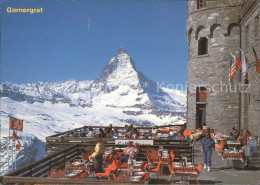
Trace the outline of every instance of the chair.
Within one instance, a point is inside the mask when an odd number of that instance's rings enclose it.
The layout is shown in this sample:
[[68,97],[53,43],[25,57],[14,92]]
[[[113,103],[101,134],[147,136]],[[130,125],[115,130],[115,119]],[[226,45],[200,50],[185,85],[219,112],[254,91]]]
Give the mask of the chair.
[[105,176],[106,178],[107,176],[108,180],[112,180],[110,176],[111,168],[112,170],[112,165],[109,165],[106,169],[104,173],[97,173],[95,174],[97,178],[101,178]]
[[201,171],[202,167],[201,163],[200,162],[196,165],[198,166],[196,167],[198,171],[197,174],[192,175],[192,178],[193,176],[199,185],[199,181],[197,179]]
[[224,143],[225,145],[224,140],[222,140],[218,143],[220,144],[215,144],[215,148],[218,149],[223,149],[224,147]]
[[148,163],[151,163],[150,153],[151,152],[147,150],[146,153],[146,155]]
[[170,153],[170,157],[172,162],[174,161],[175,156],[173,151],[171,149]]
[[192,133],[192,131],[190,130],[184,130],[183,134],[185,137],[189,137]]
[[148,164],[144,162],[145,163],[142,163],[141,167],[140,167],[143,172],[145,172],[147,168]]
[[83,171],[75,177],[73,178],[76,179],[85,179],[87,175],[87,172],[85,171]]
[[51,178],[51,171],[48,171],[46,172],[47,178]]
[[171,180],[171,179],[173,171],[173,163],[172,162],[168,162],[167,166],[168,166],[170,174],[169,179],[170,182]]
[[140,181],[148,181],[149,179],[149,173],[146,173],[143,175],[142,176],[139,180]]
[[157,180],[159,180],[158,171],[159,173],[162,161],[159,161],[159,162],[156,168],[152,169],[149,169],[149,172],[154,173],[156,173],[157,177]]
[[64,170],[60,170],[56,172],[57,179],[58,178],[64,178],[65,176],[65,168]]
[[197,168],[197,172],[196,173],[187,175],[188,176],[188,180],[189,182],[189,177],[194,177],[195,178],[195,182],[196,180],[198,185],[199,183],[198,179],[197,179],[200,174],[202,167],[201,163],[199,162],[197,165],[196,170]]

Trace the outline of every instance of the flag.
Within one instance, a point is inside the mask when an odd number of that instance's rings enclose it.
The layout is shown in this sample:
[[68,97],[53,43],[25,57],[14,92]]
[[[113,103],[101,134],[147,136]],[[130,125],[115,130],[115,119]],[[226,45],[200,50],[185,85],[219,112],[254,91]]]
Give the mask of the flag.
[[19,140],[18,139],[18,137],[14,130],[13,129],[13,133],[12,137],[13,141]]
[[234,54],[234,52],[229,53],[231,54],[231,63],[229,71],[229,81],[232,82],[232,79],[237,70],[241,67],[242,64],[238,57]]
[[20,120],[11,116],[10,115],[9,122],[10,130],[14,130],[21,131],[23,130],[23,120]]
[[245,77],[245,79],[248,79],[248,68],[249,64],[248,60],[245,55],[245,53],[240,47],[241,52],[242,66],[242,72]]
[[255,50],[253,47],[254,56],[255,56],[256,70],[257,73],[260,73],[259,59],[258,58]]
[[21,145],[19,141],[20,140],[17,140],[16,145],[16,149],[19,150],[21,149]]

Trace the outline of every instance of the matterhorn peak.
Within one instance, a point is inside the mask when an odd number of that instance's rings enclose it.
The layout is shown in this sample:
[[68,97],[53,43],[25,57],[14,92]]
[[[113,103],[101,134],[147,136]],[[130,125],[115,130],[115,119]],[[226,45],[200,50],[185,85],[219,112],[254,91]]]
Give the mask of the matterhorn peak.
[[127,52],[123,46],[120,46],[119,50],[118,51],[118,55],[123,54],[127,54]]

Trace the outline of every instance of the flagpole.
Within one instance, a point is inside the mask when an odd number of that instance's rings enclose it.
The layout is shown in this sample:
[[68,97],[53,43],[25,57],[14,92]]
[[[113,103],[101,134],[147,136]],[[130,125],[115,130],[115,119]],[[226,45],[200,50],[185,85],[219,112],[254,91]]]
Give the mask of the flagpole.
[[[16,171],[17,163],[17,154],[16,143],[15,145],[15,169]],[[18,138],[18,134],[17,132],[17,136]]]
[[[10,122],[9,125],[9,132],[8,143],[7,147],[8,159],[8,173],[10,169],[9,170],[10,164],[9,165],[10,154],[10,147],[9,149],[10,145]],[[10,120],[10,117],[9,118]]]
[[3,154],[2,149],[2,145],[1,138],[2,140],[1,133],[1,120],[0,123],[0,174],[2,174],[2,152]]
[[13,171],[13,138],[11,141],[11,149],[12,161],[11,166],[12,164],[12,173]]

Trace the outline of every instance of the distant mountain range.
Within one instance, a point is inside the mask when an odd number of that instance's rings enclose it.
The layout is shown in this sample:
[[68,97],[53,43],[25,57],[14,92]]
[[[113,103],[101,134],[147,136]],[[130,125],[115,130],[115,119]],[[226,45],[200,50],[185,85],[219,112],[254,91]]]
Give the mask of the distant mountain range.
[[[43,142],[46,136],[62,131],[85,125],[106,125],[110,124],[117,125],[122,125],[133,122],[137,125],[147,126],[154,125],[181,124],[185,122],[186,110],[186,92],[164,88],[159,88],[158,85],[140,72],[136,70],[135,64],[124,48],[120,47],[117,55],[110,60],[96,80],[92,81],[82,81],[68,80],[61,82],[40,82],[23,85],[14,84],[8,81],[0,85],[2,133],[4,136],[1,148],[2,152],[2,165],[4,170],[3,174],[7,169],[7,162],[6,153],[8,129],[8,115],[10,114],[20,119],[24,119],[24,131],[19,135],[22,137],[30,136],[40,146],[44,146]],[[33,158],[38,159],[44,156],[44,152],[35,152]],[[27,149],[34,146],[26,145]]]

